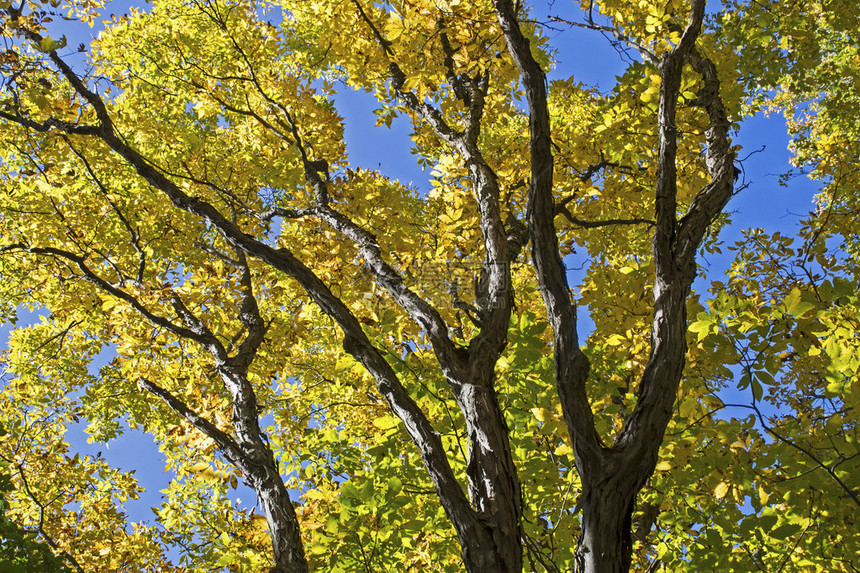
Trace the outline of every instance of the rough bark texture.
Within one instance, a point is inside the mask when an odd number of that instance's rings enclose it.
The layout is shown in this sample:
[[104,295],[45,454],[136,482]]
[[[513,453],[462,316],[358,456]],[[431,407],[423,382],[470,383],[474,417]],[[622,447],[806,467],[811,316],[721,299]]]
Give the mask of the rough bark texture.
[[[534,259],[554,337],[556,383],[582,483],[582,529],[576,552],[577,570],[581,573],[622,573],[630,569],[632,546],[632,519],[636,496],[654,470],[664,432],[671,416],[686,357],[686,300],[695,276],[695,256],[707,227],[731,197],[733,155],[729,149],[727,117],[719,99],[719,87],[713,63],[697,54],[694,45],[701,30],[705,0],[694,0],[688,23],[679,43],[660,60],[661,84],[659,115],[659,151],[655,199],[655,229],[653,251],[656,266],[650,358],[640,382],[637,404],[614,444],[605,446],[595,432],[585,386],[589,368],[576,337],[576,308],[572,303],[552,219],[556,213],[552,191],[551,125],[547,106],[544,74],[531,54],[528,39],[523,36],[511,0],[496,0],[496,11],[511,55],[519,70],[529,103],[531,148],[531,215],[530,228]],[[683,64],[689,63],[702,75],[706,85],[697,98],[709,116],[707,163],[712,180],[692,202],[685,215],[678,220],[675,115]]]

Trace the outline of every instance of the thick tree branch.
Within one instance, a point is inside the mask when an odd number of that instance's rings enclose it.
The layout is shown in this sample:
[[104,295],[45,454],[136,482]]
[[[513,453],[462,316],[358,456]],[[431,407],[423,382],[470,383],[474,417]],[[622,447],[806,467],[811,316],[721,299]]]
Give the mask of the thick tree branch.
[[461,349],[457,348],[448,336],[447,327],[443,319],[436,309],[407,287],[403,277],[385,261],[380,247],[375,236],[359,226],[327,205],[318,207],[316,211],[318,216],[341,234],[358,245],[360,254],[367,263],[371,272],[393,298],[428,335],[446,375],[456,377],[465,364],[465,357]]
[[403,89],[407,77],[395,60],[391,44],[380,32],[363,8],[358,0],[353,0],[361,18],[369,28],[374,38],[388,61],[392,86],[408,108],[428,123],[438,136],[456,150],[464,159],[473,182],[486,253],[487,291],[487,303],[484,307],[485,316],[481,320],[485,326],[471,343],[469,348],[470,356],[494,355],[493,360],[497,358],[505,339],[512,303],[510,288],[510,264],[512,257],[519,249],[510,250],[508,236],[501,218],[500,191],[496,175],[484,158],[477,143],[484,102],[483,89],[476,79],[457,77],[453,69],[453,53],[443,30],[441,40],[451,82],[457,96],[466,104],[469,111],[468,127],[465,133],[458,132],[450,127],[436,108],[418,99],[417,95]]
[[694,70],[702,75],[704,85],[698,94],[696,103],[705,109],[709,118],[709,125],[705,132],[707,148],[706,155],[706,164],[712,181],[696,196],[678,225],[678,257],[684,260],[693,258],[709,226],[726,205],[733,194],[735,173],[734,162],[735,154],[732,150],[729,135],[730,123],[720,95],[720,84],[715,65],[707,58],[702,56],[693,48],[688,58]]
[[[495,394],[494,381],[494,366],[505,344],[512,305],[509,244],[516,244],[516,232],[509,237],[501,220],[500,191],[496,175],[482,156],[477,144],[487,79],[480,87],[477,80],[462,80],[454,75],[453,66],[448,66],[453,86],[468,106],[467,130],[463,133],[452,129],[438,110],[405,89],[406,75],[395,61],[391,42],[384,38],[358,0],[353,0],[362,21],[367,25],[389,64],[391,85],[408,109],[428,124],[442,141],[454,148],[464,159],[473,183],[486,253],[481,286],[487,297],[479,310],[480,331],[470,342],[467,352],[451,357],[445,353],[451,343],[446,332],[427,330],[443,370],[465,419],[471,445],[467,470],[471,498],[480,513],[483,523],[453,515],[446,507],[460,537],[467,569],[478,571],[520,571],[522,566],[520,488],[511,456],[507,427]],[[323,206],[319,211],[345,234],[350,233],[363,249],[364,260],[380,260],[375,239]],[[386,270],[380,266],[374,271],[379,276]],[[403,279],[392,277],[391,287]],[[452,59],[449,49],[446,58]]]
[[[677,204],[677,169],[676,165],[677,143],[676,112],[684,64],[700,31],[704,14],[704,0],[694,0],[691,11],[689,22],[677,46],[669,52],[663,55],[659,66],[661,78],[660,97],[658,111],[658,124],[659,140],[655,211],[656,222],[653,248],[659,281],[671,280],[668,275],[675,273],[675,265],[680,262],[673,259],[673,248],[675,244]],[[687,266],[693,261],[682,261]]]
[[686,354],[686,302],[696,270],[694,256],[699,244],[685,245],[678,231],[676,195],[677,189],[676,153],[677,147],[676,110],[684,62],[694,49],[694,43],[701,30],[705,4],[704,0],[694,0],[688,24],[677,46],[662,57],[660,69],[661,73],[660,104],[658,109],[659,149],[656,192],[656,222],[652,248],[655,262],[654,313],[651,336],[651,353],[640,383],[638,400],[633,412],[626,421],[613,449],[625,453],[626,459],[637,460],[642,483],[652,471],[667,423],[671,417]]
[[553,195],[553,162],[550,117],[548,108],[545,75],[531,53],[530,42],[523,34],[517,19],[514,6],[510,0],[495,0],[495,10],[510,53],[520,73],[520,77],[526,92],[529,108],[531,167],[531,184],[529,192],[531,215],[529,222],[533,256],[542,294],[554,335],[555,377],[565,419],[576,454],[577,464],[582,472],[584,464],[597,463],[601,446],[601,442],[594,428],[593,417],[585,389],[585,383],[590,366],[587,359],[580,349],[576,330],[577,326],[576,309],[571,298],[564,264],[560,255],[554,224],[555,210]]
[[267,330],[267,326],[261,315],[257,301],[253,291],[250,268],[244,252],[238,251],[237,256],[241,271],[240,281],[241,289],[241,303],[238,318],[248,332],[247,336],[240,345],[235,356],[229,360],[230,365],[237,369],[246,377],[251,363],[264,339]]

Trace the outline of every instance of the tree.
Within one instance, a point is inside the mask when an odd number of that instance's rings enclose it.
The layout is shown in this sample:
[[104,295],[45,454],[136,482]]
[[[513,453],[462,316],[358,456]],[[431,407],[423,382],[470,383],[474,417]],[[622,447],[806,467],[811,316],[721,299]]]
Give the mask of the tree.
[[[52,571],[65,572],[69,571],[64,565],[62,559],[55,556],[47,544],[40,543],[36,538],[38,533],[25,530],[9,519],[5,514],[9,507],[5,495],[11,488],[11,480],[8,474],[8,464],[4,461],[0,461],[0,512],[0,550],[0,563],[5,571],[12,573],[22,573],[46,571]],[[4,428],[0,425],[0,436],[6,435]]]
[[[10,339],[1,421],[9,430],[2,455],[20,469],[9,516],[40,531],[81,570],[411,570],[620,572],[630,570],[857,570],[858,394],[856,224],[856,116],[842,112],[858,100],[842,79],[855,76],[857,50],[848,6],[729,2],[706,10],[705,1],[583,3],[584,21],[555,20],[555,24],[606,33],[631,63],[607,95],[568,79],[547,83],[552,48],[526,7],[509,0],[381,3],[333,0],[275,3],[165,0],[112,22],[82,59],[49,33],[52,16],[93,22],[98,4],[85,0],[66,5],[0,2],[3,12],[2,190],[0,256],[4,318],[24,307],[42,312],[42,322],[15,331]],[[806,102],[807,113],[796,118],[798,160],[824,180],[818,208],[793,238],[751,230],[724,282],[712,282],[710,301],[692,292],[701,251],[716,252],[740,171],[730,132],[763,105],[779,110]],[[334,99],[337,89],[364,90],[379,99],[379,124],[409,118],[416,160],[433,171],[427,192],[350,164]],[[94,441],[106,442],[129,426],[154,435],[174,476],[153,524],[127,524],[122,504],[140,493],[136,481],[99,458],[69,456],[63,433],[82,422]],[[264,516],[232,505],[227,493],[240,479],[256,493]],[[727,405],[717,393],[731,384],[750,391],[750,404]],[[567,264],[588,261],[584,278],[571,288]],[[577,320],[587,311],[595,327],[584,337]],[[746,418],[716,415],[731,406]],[[178,566],[164,552],[179,547]]]

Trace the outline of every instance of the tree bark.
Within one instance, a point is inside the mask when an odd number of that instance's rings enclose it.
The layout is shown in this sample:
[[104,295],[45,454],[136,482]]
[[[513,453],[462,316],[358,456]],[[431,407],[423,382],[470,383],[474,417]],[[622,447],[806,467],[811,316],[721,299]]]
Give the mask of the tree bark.
[[508,428],[498,402],[491,379],[455,386],[455,397],[465,415],[470,447],[467,471],[469,496],[485,532],[481,540],[461,538],[464,560],[468,572],[502,572],[521,573],[523,564],[521,540],[521,527],[522,509],[519,482],[511,453]]
[[[670,420],[683,369],[686,352],[686,302],[695,273],[695,255],[708,226],[726,204],[732,192],[731,172],[733,157],[727,136],[728,122],[719,95],[719,83],[712,63],[698,54],[694,45],[701,31],[706,0],[693,0],[687,25],[677,45],[661,57],[658,67],[661,74],[658,165],[655,192],[655,231],[652,248],[656,270],[650,357],[639,384],[637,403],[614,444],[607,448],[596,433],[586,389],[590,363],[580,349],[576,331],[576,307],[571,297],[554,225],[553,170],[550,115],[547,104],[546,77],[530,51],[529,41],[520,28],[515,8],[511,0],[495,0],[495,8],[511,57],[518,67],[529,105],[531,164],[530,205],[533,211],[529,229],[533,245],[533,256],[549,321],[553,329],[556,382],[582,485],[582,527],[575,555],[576,573],[625,573],[630,569],[632,556],[632,518],[636,497],[655,467],[666,426]],[[706,162],[712,181],[698,194],[683,217],[678,219],[676,154],[677,148],[676,110],[683,66],[688,62],[702,75],[705,86],[700,92],[698,104],[707,111],[710,122],[706,135],[708,149]]]
[[640,486],[626,478],[623,468],[618,468],[584,484],[581,496],[582,512],[582,527],[575,554],[576,572],[581,573],[627,573],[631,564],[632,544],[631,525],[635,499]]

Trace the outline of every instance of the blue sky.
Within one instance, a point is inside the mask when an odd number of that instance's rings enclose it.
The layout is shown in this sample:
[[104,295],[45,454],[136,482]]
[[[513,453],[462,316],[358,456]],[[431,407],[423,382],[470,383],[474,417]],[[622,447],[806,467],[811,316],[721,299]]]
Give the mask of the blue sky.
[[[728,211],[732,213],[733,225],[723,232],[722,238],[728,245],[741,238],[741,230],[750,227],[762,227],[794,234],[800,218],[810,210],[815,185],[804,178],[795,178],[787,188],[779,185],[779,175],[789,168],[788,140],[783,118],[758,116],[745,122],[734,140],[743,146],[742,157],[752,151],[764,149],[748,158],[745,164],[746,177],[751,185],[729,203]],[[337,109],[345,119],[347,150],[354,165],[381,171],[406,183],[412,182],[420,188],[426,188],[429,175],[417,166],[409,150],[411,127],[406,119],[396,120],[391,129],[375,126],[377,116],[373,114],[376,104],[372,96],[362,93],[343,93],[336,98]],[[151,438],[139,432],[129,432],[107,444],[87,444],[83,428],[74,428],[67,437],[73,447],[84,453],[94,454],[99,451],[114,465],[125,470],[136,470],[137,477],[148,491],[140,501],[127,504],[131,520],[151,520],[153,516],[148,507],[160,504],[160,490],[167,486],[171,476],[163,472],[161,457]],[[614,83],[614,77],[623,71],[624,63],[606,39],[598,33],[581,30],[549,31],[552,42],[560,47],[554,78],[573,74],[577,80],[600,87],[601,91],[608,91]],[[79,25],[75,30],[65,29],[54,35],[67,34],[70,46],[89,42],[89,34],[98,32]],[[718,276],[730,261],[730,255],[707,257],[711,276]],[[539,17],[549,14],[575,19],[577,14],[559,9],[560,2],[551,8],[538,10]],[[241,487],[235,494],[243,499],[243,507],[253,503],[254,493]],[[113,2],[108,5],[107,12],[123,13],[129,2]],[[10,326],[5,325],[0,328],[0,339],[5,344]],[[733,399],[733,393],[728,393],[725,399]]]

